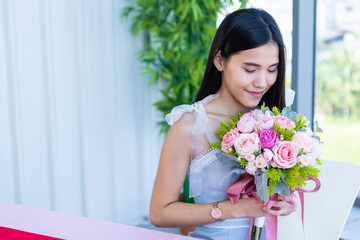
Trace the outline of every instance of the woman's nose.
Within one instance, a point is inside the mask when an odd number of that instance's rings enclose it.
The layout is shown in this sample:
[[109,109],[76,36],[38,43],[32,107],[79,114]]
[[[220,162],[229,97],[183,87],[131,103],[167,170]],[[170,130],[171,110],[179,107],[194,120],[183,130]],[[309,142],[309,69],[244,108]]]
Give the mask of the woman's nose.
[[259,72],[259,74],[256,78],[254,82],[254,86],[258,88],[266,88],[267,82],[267,73],[265,72]]

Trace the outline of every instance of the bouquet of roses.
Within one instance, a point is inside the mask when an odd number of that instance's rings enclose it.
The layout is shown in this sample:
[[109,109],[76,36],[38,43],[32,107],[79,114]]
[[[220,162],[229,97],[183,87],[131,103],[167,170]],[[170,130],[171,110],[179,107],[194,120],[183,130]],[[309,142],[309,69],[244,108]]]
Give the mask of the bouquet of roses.
[[[240,112],[237,116],[232,116],[230,122],[221,121],[220,130],[214,133],[219,137],[220,142],[211,144],[214,148],[220,148],[222,152],[217,154],[217,158],[224,164],[229,166],[232,171],[240,175],[233,185],[227,189],[227,194],[234,205],[240,197],[253,196],[266,203],[266,207],[270,208],[277,199],[279,195],[284,196],[288,196],[296,191],[303,192],[307,190],[302,189],[306,184],[306,180],[314,180],[318,186],[312,192],[319,190],[320,184],[317,178],[320,171],[316,166],[321,164],[319,157],[321,153],[320,142],[320,138],[314,134],[321,131],[316,125],[316,129],[314,133],[309,126],[309,122],[303,115],[299,115],[288,107],[284,108],[281,112],[275,107],[270,109],[264,105],[260,108],[244,114]],[[256,218],[252,230],[251,239],[259,239],[265,218]],[[268,230],[271,234],[276,235],[276,230]]]

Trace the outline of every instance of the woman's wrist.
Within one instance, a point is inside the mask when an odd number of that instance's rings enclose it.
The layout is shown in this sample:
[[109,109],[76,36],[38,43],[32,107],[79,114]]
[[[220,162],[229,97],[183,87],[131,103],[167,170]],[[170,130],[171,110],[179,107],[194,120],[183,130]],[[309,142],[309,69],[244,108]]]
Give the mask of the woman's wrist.
[[240,217],[236,213],[235,205],[233,205],[228,199],[227,201],[219,202],[218,205],[219,208],[222,212],[222,216],[221,220],[223,220],[231,218],[235,218]]

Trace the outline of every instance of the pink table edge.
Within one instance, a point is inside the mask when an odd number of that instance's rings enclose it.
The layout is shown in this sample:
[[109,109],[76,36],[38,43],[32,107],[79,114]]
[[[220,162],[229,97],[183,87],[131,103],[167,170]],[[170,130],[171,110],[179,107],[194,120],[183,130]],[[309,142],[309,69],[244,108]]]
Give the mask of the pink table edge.
[[17,229],[20,230],[64,239],[75,240],[85,239],[90,240],[107,239],[105,240],[126,239],[132,240],[143,239],[149,239],[160,240],[165,239],[179,240],[188,239],[198,239],[190,237],[164,232],[126,225],[117,223],[94,219],[52,211],[24,206],[5,202],[0,202],[0,226]]

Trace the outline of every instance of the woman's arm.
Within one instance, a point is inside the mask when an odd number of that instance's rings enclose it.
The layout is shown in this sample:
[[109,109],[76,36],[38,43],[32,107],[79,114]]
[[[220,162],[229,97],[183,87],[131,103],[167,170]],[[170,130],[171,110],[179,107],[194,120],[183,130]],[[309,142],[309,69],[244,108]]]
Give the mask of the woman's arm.
[[[210,212],[212,208],[212,204],[191,204],[178,201],[179,194],[184,182],[190,164],[191,154],[191,133],[194,120],[193,113],[183,114],[182,118],[171,127],[165,139],[160,158],[157,175],[155,180],[150,207],[150,219],[153,224],[158,227],[182,227],[203,225],[217,221],[211,217]],[[232,218],[244,216],[256,217],[261,216],[266,216],[267,214],[263,209],[263,203],[258,202],[255,198],[248,199],[240,199],[237,205],[233,205],[228,201],[220,202],[218,206],[221,210],[223,214],[222,219]]]

